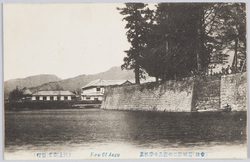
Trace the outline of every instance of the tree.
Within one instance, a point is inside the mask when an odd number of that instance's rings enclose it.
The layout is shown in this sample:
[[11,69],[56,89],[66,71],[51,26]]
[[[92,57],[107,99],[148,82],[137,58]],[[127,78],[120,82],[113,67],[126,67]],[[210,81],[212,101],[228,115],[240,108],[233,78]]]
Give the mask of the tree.
[[212,64],[222,64],[227,63],[229,54],[227,53],[234,50],[234,58],[233,67],[239,70],[239,66],[236,64],[240,61],[241,71],[246,69],[246,24],[245,3],[160,3],[155,7],[157,7],[154,18],[155,24],[152,26],[151,39],[146,42],[147,46],[144,53],[145,57],[143,67],[150,76],[154,76],[162,80],[171,79],[176,79],[196,74],[202,75],[207,73]]
[[9,99],[11,101],[20,101],[18,100],[22,99],[23,95],[23,90],[19,89],[18,86],[17,86],[14,90],[10,92]]
[[223,50],[227,49],[228,50],[234,51],[234,57],[232,65],[233,69],[234,72],[238,72],[242,69],[246,69],[246,67],[241,67],[241,69],[239,69],[238,62],[243,63],[241,62],[245,62],[244,66],[246,66],[246,7],[245,3],[222,3],[217,6],[219,6],[217,11],[218,15],[218,20],[220,20],[220,24],[218,26],[220,30],[220,33],[218,33],[217,39],[222,42],[223,42],[224,46]]
[[127,4],[127,8],[120,9],[122,15],[127,15],[124,19],[128,21],[126,28],[130,29],[127,31],[128,40],[133,46],[127,51],[127,56],[124,61],[123,67],[135,69],[136,78],[138,79],[143,70],[151,76],[155,76],[157,81],[160,80],[164,81],[170,79],[176,79],[194,75],[203,75],[207,73],[210,67],[214,67],[213,64],[223,64],[228,62],[228,51],[234,50],[234,59],[233,66],[235,72],[239,71],[238,61],[242,70],[246,69],[246,16],[244,3],[159,3],[154,11],[147,9],[143,3],[139,7],[134,4],[131,6]]
[[151,39],[147,41],[147,46],[144,54],[145,56],[145,66],[143,66],[149,74],[150,76],[154,76],[162,80],[171,79],[176,79],[184,77],[191,75],[191,73],[204,71],[208,67],[209,61],[210,46],[207,45],[207,36],[205,33],[204,21],[206,5],[201,3],[188,3],[190,4],[182,3],[159,3],[155,12],[155,25],[151,25],[153,29],[151,34]]
[[147,17],[145,17],[145,13],[151,11],[147,8],[146,7],[147,5],[143,3],[125,3],[126,7],[122,8],[117,8],[120,12],[120,14],[126,16],[122,19],[128,22],[127,23],[125,27],[127,30],[128,28],[127,34],[126,32],[128,42],[132,44],[131,45],[130,49],[125,51],[127,55],[124,59],[124,64],[122,65],[122,69],[134,69],[135,75],[135,81],[138,85],[140,82],[140,78],[143,77],[143,69],[141,68],[142,56],[142,52],[144,48],[145,44],[146,28],[147,21],[146,23]]

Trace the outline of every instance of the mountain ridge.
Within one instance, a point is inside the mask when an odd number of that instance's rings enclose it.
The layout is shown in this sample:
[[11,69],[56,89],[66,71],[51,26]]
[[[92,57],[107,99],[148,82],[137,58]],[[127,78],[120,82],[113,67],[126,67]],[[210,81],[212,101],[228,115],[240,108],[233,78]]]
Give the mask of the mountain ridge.
[[[86,75],[86,74],[79,75],[75,77],[65,79],[61,79],[55,75],[47,74],[42,74],[33,76],[29,76],[25,78],[22,78],[12,79],[4,82],[4,94],[6,98],[10,92],[17,86],[21,89],[25,87],[31,90],[32,94],[33,93],[40,90],[70,90],[68,91],[79,93],[81,87],[87,84],[92,81],[97,79],[116,80],[130,80],[134,79],[134,73],[133,71],[123,70],[122,71],[120,67],[111,67],[109,70],[95,74]],[[46,78],[46,76],[55,76],[51,78]],[[43,79],[40,78],[42,77]]]
[[134,75],[133,71],[121,70],[121,68],[119,67],[113,67],[108,70],[104,72],[101,72],[96,74],[86,75],[86,74],[75,76],[77,77],[70,78],[55,82],[46,83],[42,85],[36,87],[32,87],[30,88],[32,92],[42,90],[69,90],[69,91],[78,93],[80,92],[80,88],[92,81],[97,79],[116,80],[120,79],[123,80],[129,80],[134,79]]
[[41,74],[39,75],[30,76],[23,78],[12,79],[5,81],[4,82],[4,96],[5,98],[8,97],[9,93],[14,89],[17,87],[20,89],[23,89],[24,87],[29,88],[29,87],[33,87],[49,82],[59,81],[62,79],[55,75],[49,74]]
[[30,79],[36,77],[41,77],[46,76],[44,77],[49,76],[55,76],[55,77],[59,79],[57,80],[63,80],[57,76],[53,74],[40,74],[36,75],[29,76],[22,78],[18,78],[10,79],[3,82],[7,82],[16,81]]

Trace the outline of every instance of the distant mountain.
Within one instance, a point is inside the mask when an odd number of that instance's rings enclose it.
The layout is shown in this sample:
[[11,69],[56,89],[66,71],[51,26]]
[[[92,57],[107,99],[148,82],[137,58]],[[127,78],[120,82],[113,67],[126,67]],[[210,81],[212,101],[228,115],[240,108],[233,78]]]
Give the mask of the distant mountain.
[[77,92],[81,89],[80,88],[92,81],[97,79],[114,80],[134,80],[134,72],[130,70],[131,71],[125,70],[121,70],[121,68],[119,67],[113,67],[107,71],[92,75],[80,75],[73,78],[71,78],[55,82],[46,83],[39,86],[33,87],[29,89],[33,92],[40,90],[68,90],[72,92]]
[[52,82],[60,81],[61,79],[54,75],[43,74],[41,75],[32,76],[20,79],[15,79],[9,80],[4,82],[4,92],[5,98],[7,97],[10,92],[18,86],[19,89],[21,89],[25,87],[28,88],[38,86],[45,83]]
[[[133,82],[134,80],[134,72],[131,70],[123,70],[122,71],[120,67],[113,67],[107,71],[92,75],[80,75],[73,78],[62,80],[54,75],[43,75],[33,76],[22,79],[15,79],[4,82],[4,90],[5,98],[7,97],[11,90],[12,91],[17,85],[20,89],[25,87],[29,89],[32,93],[36,92],[40,90],[68,90],[72,92],[76,92],[78,93],[80,92],[80,88],[84,86],[90,82],[94,80],[100,79],[109,80],[129,80]],[[152,78],[148,78],[148,81],[152,81]],[[143,79],[142,82],[146,82]]]

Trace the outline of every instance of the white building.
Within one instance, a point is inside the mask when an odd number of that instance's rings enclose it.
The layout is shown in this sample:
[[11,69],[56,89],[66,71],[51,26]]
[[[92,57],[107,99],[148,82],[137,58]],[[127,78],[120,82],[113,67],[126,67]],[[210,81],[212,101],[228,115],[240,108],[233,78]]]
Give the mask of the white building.
[[74,95],[72,92],[68,91],[39,91],[37,92],[32,94],[32,100],[35,101],[33,100],[48,101],[63,101],[72,100],[72,98]]
[[107,80],[97,79],[99,80],[95,80],[86,85],[81,88],[82,89],[81,100],[90,101],[102,101],[104,92],[106,86],[117,85],[124,85],[133,84],[130,81],[126,80]]

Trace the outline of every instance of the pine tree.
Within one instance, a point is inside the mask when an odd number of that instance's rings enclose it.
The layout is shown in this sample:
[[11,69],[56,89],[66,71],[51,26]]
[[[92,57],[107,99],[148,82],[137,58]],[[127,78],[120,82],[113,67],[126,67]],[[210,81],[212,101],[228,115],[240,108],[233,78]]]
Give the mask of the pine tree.
[[125,3],[126,7],[122,8],[116,8],[120,11],[120,15],[124,15],[123,21],[124,19],[127,23],[125,27],[127,30],[128,28],[127,34],[126,32],[128,42],[132,44],[131,45],[130,49],[125,51],[127,55],[124,59],[124,63],[122,66],[122,68],[130,69],[134,69],[135,75],[135,81],[138,85],[140,82],[140,78],[143,77],[143,69],[141,68],[142,56],[142,52],[145,46],[146,27],[147,21],[146,23],[147,17],[145,17],[145,12],[149,12],[149,9],[146,8],[147,5],[143,3]]
[[243,62],[245,63],[244,66],[246,66],[246,6],[245,3],[222,3],[218,5],[217,16],[218,14],[217,18],[220,23],[217,28],[214,29],[221,31],[218,33],[217,40],[219,40],[224,46],[225,47],[220,49],[222,50],[226,50],[225,49],[229,50],[234,51],[233,64],[232,62],[233,71],[236,72],[243,71],[241,70],[246,69],[246,67],[242,67],[243,65],[240,65],[241,69],[238,67],[239,63],[238,62],[242,63]]
[[[192,3],[187,4],[183,3],[162,3],[158,4],[154,19],[156,24],[151,27],[155,28],[151,34],[151,40],[147,42],[147,48],[145,54],[145,63],[146,62],[144,67],[150,76],[154,76],[163,80],[170,79],[176,79],[188,76],[192,73],[201,71],[205,70],[209,63],[209,57],[210,47],[206,45],[207,38],[205,34],[204,19],[205,14],[204,10],[206,6],[202,3],[198,4]],[[151,64],[148,67],[147,64]]]

